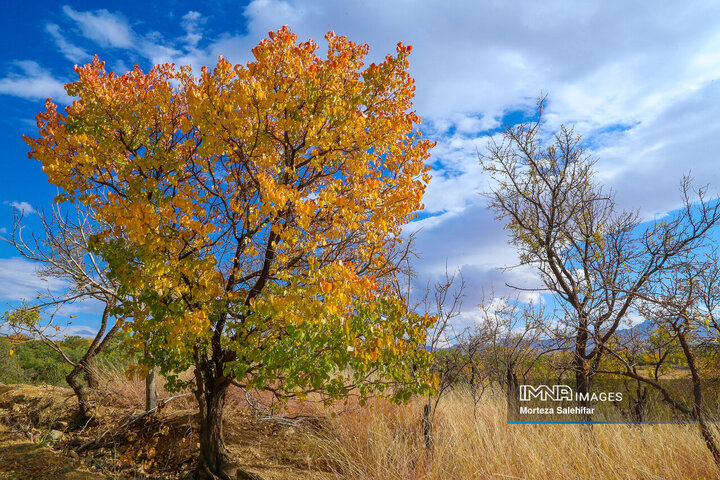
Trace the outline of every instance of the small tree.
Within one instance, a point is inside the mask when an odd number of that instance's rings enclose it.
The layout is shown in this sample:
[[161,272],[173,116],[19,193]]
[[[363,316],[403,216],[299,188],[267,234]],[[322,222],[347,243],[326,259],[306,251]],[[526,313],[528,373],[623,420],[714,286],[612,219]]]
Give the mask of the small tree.
[[[41,161],[50,181],[63,190],[58,200],[75,199],[91,205],[106,228],[97,234],[93,246],[109,264],[112,277],[121,283],[121,293],[137,299],[131,306],[133,337],[138,353],[150,349],[148,359],[166,375],[170,387],[179,385],[178,373],[194,366],[195,393],[200,409],[200,451],[196,478],[232,478],[222,434],[223,407],[230,384],[272,391],[280,401],[322,391],[326,400],[378,390],[396,400],[406,400],[412,392],[428,387],[426,352],[420,349],[433,318],[411,315],[391,293],[385,280],[398,267],[388,259],[401,242],[400,227],[414,216],[429,178],[424,162],[433,144],[423,139],[415,126],[420,119],[411,109],[414,86],[408,72],[410,48],[398,43],[396,55],[365,67],[362,61],[369,49],[329,32],[327,58],[318,58],[313,41],[297,44],[295,35],[285,26],[253,49],[254,61],[236,66],[221,57],[214,69],[203,68],[198,78],[187,67],[157,66],[145,74],[138,68],[121,76],[106,73],[100,59],[76,70],[80,79],[65,88],[78,99],[62,115],[50,101],[38,117],[39,139],[26,138],[33,158]],[[420,365],[414,376],[410,365]]]
[[[705,408],[706,384],[710,379],[704,376],[699,358],[702,354],[703,344],[707,342],[716,343],[720,337],[720,270],[717,253],[702,254],[694,252],[674,259],[672,268],[643,291],[640,312],[654,324],[667,340],[666,352],[661,355],[658,367],[675,349],[687,366],[690,376],[690,402],[687,402],[683,392],[674,392],[659,381],[657,367],[651,375],[638,370],[635,359],[625,357],[617,350],[608,350],[620,364],[621,368],[613,373],[628,377],[656,389],[668,405],[697,422],[700,433],[715,461],[720,467],[720,445],[708,421],[708,413]],[[717,372],[712,372],[714,381]]]
[[[6,316],[13,329],[31,334],[58,353],[72,368],[65,379],[78,399],[80,417],[87,420],[93,415],[88,389],[98,389],[97,372],[95,366],[95,357],[106,348],[123,323],[123,316],[117,317],[112,311],[123,299],[117,282],[108,278],[107,265],[89,249],[90,239],[98,229],[90,212],[75,209],[74,214],[63,214],[58,206],[54,206],[50,215],[39,213],[43,233],[41,237],[32,236],[29,240],[23,236],[22,215],[16,215],[12,234],[8,240],[21,256],[38,264],[38,274],[44,277],[52,277],[64,282],[68,287],[61,293],[51,291],[39,292],[37,304],[25,304]],[[68,356],[59,340],[58,331],[68,325],[55,322],[55,316],[62,306],[89,299],[98,300],[103,306],[103,312],[100,318],[98,331],[79,360],[75,361]],[[86,377],[87,387],[78,379],[82,373]],[[46,321],[42,318],[47,312]]]
[[450,274],[446,271],[444,278],[432,286],[428,285],[419,306],[426,316],[435,317],[435,322],[430,331],[427,347],[432,356],[431,372],[436,376],[438,383],[435,389],[427,394],[427,400],[423,408],[422,425],[426,451],[432,455],[434,444],[433,424],[436,412],[441,399],[466,378],[469,368],[473,362],[477,344],[469,341],[467,328],[458,332],[452,321],[460,315],[466,284],[460,272]]
[[481,346],[476,355],[492,380],[505,391],[509,412],[513,412],[518,402],[520,381],[526,382],[534,369],[543,356],[557,349],[556,345],[551,342],[544,330],[544,326],[547,322],[546,311],[542,304],[530,302],[523,302],[517,297],[490,297],[484,296],[479,306],[481,323],[477,328],[472,338]]

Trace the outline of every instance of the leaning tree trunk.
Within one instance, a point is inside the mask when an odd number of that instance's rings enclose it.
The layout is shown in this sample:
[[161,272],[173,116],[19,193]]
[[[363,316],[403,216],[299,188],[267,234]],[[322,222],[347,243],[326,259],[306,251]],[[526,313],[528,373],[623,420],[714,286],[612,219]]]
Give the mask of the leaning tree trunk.
[[86,359],[85,364],[85,375],[87,382],[89,388],[93,389],[97,389],[99,386],[99,381],[94,356]]
[[74,392],[78,400],[79,408],[79,418],[84,421],[86,421],[90,419],[92,415],[92,407],[90,402],[88,388],[79,381],[79,376],[85,369],[79,362],[65,378],[68,384]]
[[698,423],[700,433],[717,466],[720,466],[720,450],[715,436],[705,421],[703,409],[703,401],[701,377],[695,360],[695,356],[684,334],[679,332],[677,337],[680,343],[690,371],[692,382],[693,406],[693,415]]
[[698,408],[696,411],[698,424],[701,435],[716,464],[716,465],[720,467],[720,450],[718,447],[716,439],[714,435],[708,426],[705,422],[703,417]]

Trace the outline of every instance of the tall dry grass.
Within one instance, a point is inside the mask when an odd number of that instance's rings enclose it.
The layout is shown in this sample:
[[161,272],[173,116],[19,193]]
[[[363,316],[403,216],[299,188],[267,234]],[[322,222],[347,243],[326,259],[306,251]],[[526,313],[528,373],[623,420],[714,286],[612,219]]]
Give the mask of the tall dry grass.
[[[128,378],[125,369],[119,366],[113,365],[100,364],[97,369],[98,379],[102,387],[101,391],[107,396],[105,403],[118,407],[129,408],[136,412],[144,412],[145,404],[145,379],[136,377]],[[178,391],[170,391],[165,388],[166,382],[162,375],[158,374],[156,378],[156,388],[159,401],[166,413],[171,411],[192,409],[196,407],[196,402],[189,388]],[[189,372],[180,376],[184,380],[188,380],[193,375]],[[173,401],[164,406],[162,401],[172,397]],[[180,394],[186,394],[179,398]]]
[[[421,430],[422,398],[400,406],[377,400],[363,407],[356,405],[335,406],[337,416],[329,418],[321,432],[300,432],[291,455],[303,460],[309,479],[330,469],[338,479],[361,480],[539,479],[597,480],[602,479],[653,480],[720,479],[720,472],[704,444],[695,425],[595,425],[591,431],[583,425],[507,425],[505,397],[501,394],[486,392],[475,410],[469,393],[456,392],[441,401],[434,423],[435,445],[433,455],[427,455]],[[121,369],[104,368],[101,375],[107,392],[118,404],[141,410],[144,402],[144,381],[128,380]],[[226,422],[241,421],[231,411],[248,408],[243,393],[233,388],[228,396]],[[329,413],[319,404],[292,405],[292,413]],[[194,398],[190,396],[171,402],[170,411],[196,408]],[[163,378],[158,376],[159,399],[178,394],[165,390]],[[278,441],[273,448],[283,448]]]
[[720,474],[694,425],[595,425],[592,430],[583,425],[507,425],[505,403],[502,396],[490,394],[485,396],[475,412],[469,394],[456,393],[441,402],[435,421],[435,450],[432,456],[426,455],[420,424],[422,406],[419,400],[404,407],[377,401],[370,407],[358,407],[340,414],[332,420],[330,428],[322,434],[308,437],[308,449],[313,452],[313,461],[329,466],[339,478],[371,480],[404,479],[444,480],[449,479],[633,479],[717,479]]

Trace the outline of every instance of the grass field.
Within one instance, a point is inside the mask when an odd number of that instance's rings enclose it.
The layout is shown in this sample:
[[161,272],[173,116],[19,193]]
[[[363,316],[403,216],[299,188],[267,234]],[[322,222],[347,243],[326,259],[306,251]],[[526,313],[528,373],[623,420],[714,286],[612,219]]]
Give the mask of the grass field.
[[433,456],[426,454],[419,421],[422,409],[419,400],[403,407],[376,402],[372,407],[359,408],[335,416],[327,433],[308,437],[317,458],[335,467],[341,478],[377,480],[386,479],[594,479],[720,479],[720,474],[694,425],[596,425],[591,429],[581,425],[507,425],[504,397],[497,395],[485,395],[475,412],[469,395],[455,393],[440,404],[435,423],[435,448]]
[[[425,448],[420,421],[423,401],[417,398],[406,405],[395,405],[377,399],[362,407],[352,401],[325,407],[318,403],[291,404],[289,413],[312,416],[305,427],[290,427],[264,421],[247,405],[243,391],[234,388],[228,398],[224,427],[225,439],[234,463],[269,480],[319,479],[375,480],[518,479],[579,479],[675,480],[720,478],[720,473],[694,425],[595,425],[592,429],[579,425],[507,425],[504,395],[487,390],[475,409],[468,392],[455,391],[441,401],[435,420],[435,448],[431,455]],[[107,433],[141,408],[144,396],[144,382],[127,380],[120,372],[106,371],[103,377],[104,390],[98,394],[98,421],[81,431],[82,443],[103,434],[116,440],[97,450],[82,452],[79,458],[48,456],[53,466],[65,458],[69,466],[90,469],[108,479],[175,478],[188,471],[197,452],[196,407],[192,396],[179,397],[166,405],[154,421],[134,425],[135,435],[112,435]],[[68,425],[74,402],[70,389],[21,386],[4,388],[0,401],[0,411],[9,425],[20,425],[40,438],[59,425]],[[66,455],[78,431],[65,427],[65,443],[53,445],[58,453]],[[14,440],[0,431],[0,447],[12,450]],[[163,389],[160,381],[160,398],[173,395]],[[159,434],[167,425],[170,434]],[[42,465],[33,465],[34,470],[43,470]],[[19,464],[13,461],[15,473]]]

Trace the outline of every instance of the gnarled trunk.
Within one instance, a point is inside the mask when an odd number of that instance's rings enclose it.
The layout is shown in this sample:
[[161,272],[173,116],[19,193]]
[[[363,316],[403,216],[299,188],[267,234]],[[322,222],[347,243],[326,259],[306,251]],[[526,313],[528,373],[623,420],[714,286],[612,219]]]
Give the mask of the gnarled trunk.
[[85,368],[84,366],[86,380],[89,388],[93,389],[97,389],[99,386],[99,381],[94,356],[87,358],[85,362]]
[[223,438],[222,428],[224,405],[227,392],[228,384],[223,384],[214,389],[212,385],[205,384],[203,398],[200,402],[200,423],[199,438],[200,448],[196,476],[197,480],[235,480],[235,470],[230,464]]
[[195,351],[195,395],[199,405],[199,441],[200,447],[197,465],[194,476],[196,480],[261,480],[261,477],[237,468],[231,464],[224,442],[222,426],[224,409],[227,392],[231,384],[231,379],[222,375],[224,364],[221,358],[204,358],[197,345]]
[[65,378],[68,384],[74,392],[78,400],[79,408],[79,416],[81,420],[86,421],[92,417],[92,407],[90,403],[88,388],[79,381],[78,376],[85,370],[81,364],[77,364],[69,374]]

